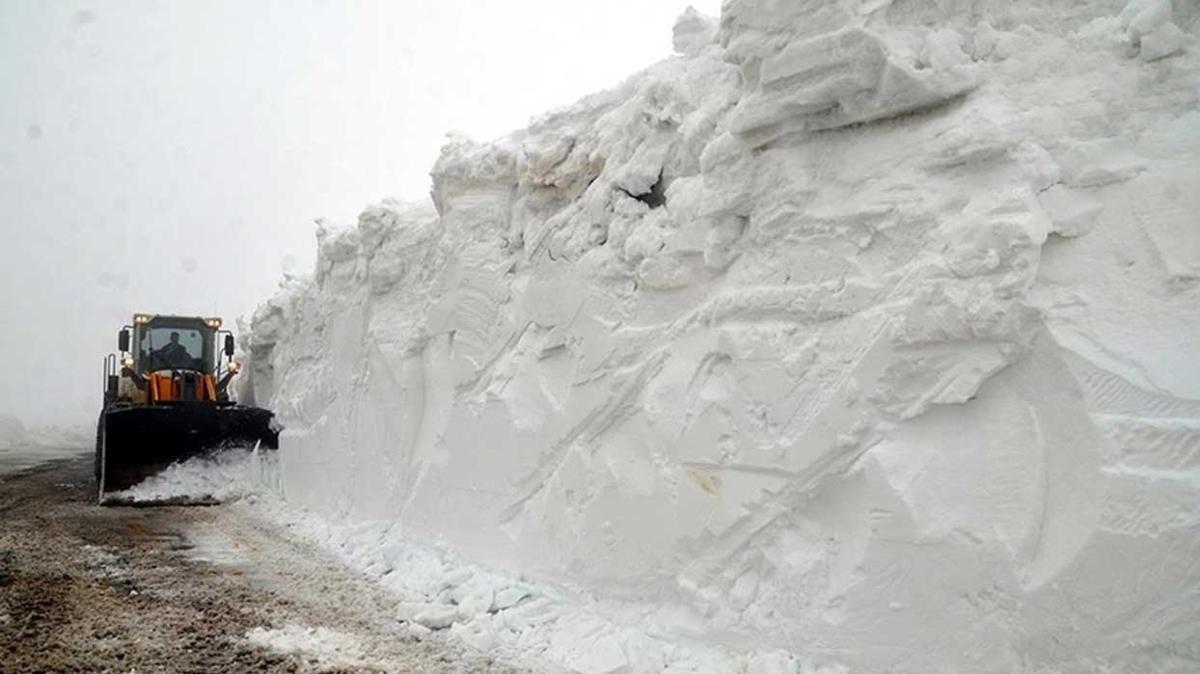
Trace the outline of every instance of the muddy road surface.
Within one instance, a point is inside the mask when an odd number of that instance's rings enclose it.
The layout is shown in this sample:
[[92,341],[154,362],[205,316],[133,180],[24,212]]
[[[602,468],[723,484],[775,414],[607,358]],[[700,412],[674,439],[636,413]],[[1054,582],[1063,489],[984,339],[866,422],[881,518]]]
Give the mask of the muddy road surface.
[[500,672],[516,671],[478,654],[466,654],[438,635],[413,636],[396,619],[395,600],[320,552],[293,540],[234,506],[97,507],[89,457],[54,461],[0,476],[0,673],[21,672]]

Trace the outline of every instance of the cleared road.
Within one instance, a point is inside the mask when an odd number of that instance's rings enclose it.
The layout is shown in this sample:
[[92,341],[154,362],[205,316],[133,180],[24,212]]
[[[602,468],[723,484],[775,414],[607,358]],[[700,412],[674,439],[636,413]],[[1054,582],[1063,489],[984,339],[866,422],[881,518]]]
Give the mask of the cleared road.
[[95,506],[90,456],[56,461],[0,476],[0,672],[57,671],[122,672],[306,672],[311,671],[478,672],[513,671],[476,654],[465,654],[435,633],[418,638],[408,634],[397,620],[394,599],[316,550],[296,542],[236,506],[131,508]]

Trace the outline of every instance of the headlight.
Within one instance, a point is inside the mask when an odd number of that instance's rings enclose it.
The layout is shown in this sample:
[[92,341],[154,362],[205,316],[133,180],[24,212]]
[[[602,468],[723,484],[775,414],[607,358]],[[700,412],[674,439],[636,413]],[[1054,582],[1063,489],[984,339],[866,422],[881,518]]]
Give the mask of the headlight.
[[132,368],[134,364],[134,358],[131,356],[125,356],[122,360],[122,365],[127,368]]
[[210,327],[219,329],[222,324],[222,318],[209,318],[204,322]]
[[238,373],[240,369],[240,363],[236,362],[230,362],[228,366],[228,371],[234,374]]
[[134,322],[138,324],[143,324],[150,322],[151,316],[144,314],[136,314],[134,317]]

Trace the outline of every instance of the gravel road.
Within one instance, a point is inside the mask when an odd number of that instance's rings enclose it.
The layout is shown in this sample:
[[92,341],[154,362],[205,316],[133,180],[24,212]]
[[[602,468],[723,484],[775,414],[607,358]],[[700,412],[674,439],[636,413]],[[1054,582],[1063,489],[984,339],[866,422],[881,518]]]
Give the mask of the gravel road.
[[54,461],[0,477],[0,672],[515,672],[479,654],[464,653],[437,633],[414,637],[396,619],[395,600],[320,552],[289,539],[236,506],[98,507],[95,503],[90,457]]

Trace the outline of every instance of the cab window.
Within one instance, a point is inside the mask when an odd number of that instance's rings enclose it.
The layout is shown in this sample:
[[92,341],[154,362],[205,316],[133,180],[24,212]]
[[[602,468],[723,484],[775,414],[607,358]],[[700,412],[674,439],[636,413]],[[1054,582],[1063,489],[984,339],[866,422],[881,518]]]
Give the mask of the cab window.
[[205,370],[203,355],[203,336],[199,330],[175,327],[156,327],[143,330],[139,347],[139,360],[144,370],[173,369],[190,369]]

